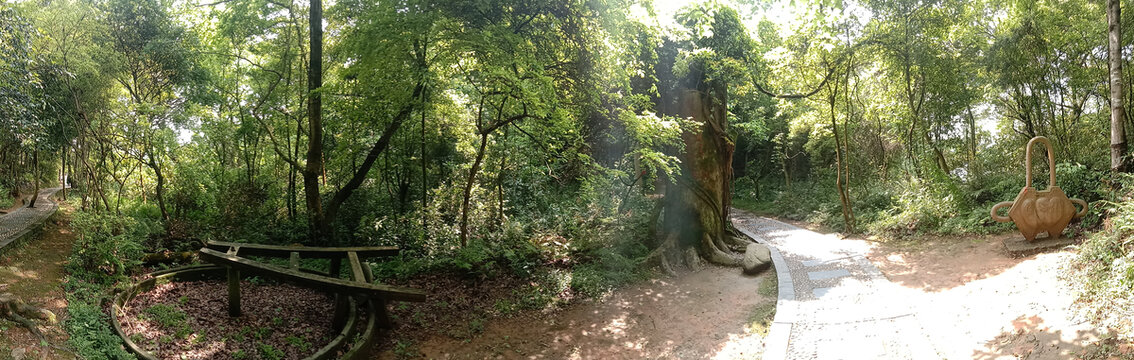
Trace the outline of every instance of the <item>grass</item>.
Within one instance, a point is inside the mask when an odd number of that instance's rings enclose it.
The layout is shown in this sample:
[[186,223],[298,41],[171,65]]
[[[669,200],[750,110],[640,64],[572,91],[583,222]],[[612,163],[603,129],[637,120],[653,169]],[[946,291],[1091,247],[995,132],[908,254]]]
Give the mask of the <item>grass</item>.
[[746,322],[745,329],[748,334],[757,334],[761,336],[767,336],[769,330],[773,320],[776,309],[776,301],[767,301],[759,304],[753,308]]
[[148,317],[159,324],[162,328],[174,330],[174,337],[180,339],[185,339],[193,332],[187,322],[188,317],[185,312],[173,306],[165,304],[156,304],[144,310]]
[[5,194],[4,196],[0,196],[0,209],[5,209],[9,208],[13,205],[14,205],[16,199]]
[[777,274],[774,269],[764,278],[758,289],[758,294],[767,297],[776,298],[778,295],[778,279]]

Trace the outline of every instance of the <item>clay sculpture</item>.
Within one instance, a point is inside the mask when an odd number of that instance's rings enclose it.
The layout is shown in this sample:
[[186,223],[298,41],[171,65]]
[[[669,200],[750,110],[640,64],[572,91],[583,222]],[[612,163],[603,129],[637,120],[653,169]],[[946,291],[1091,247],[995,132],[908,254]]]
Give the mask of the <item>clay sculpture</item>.
[[[1081,199],[1070,199],[1056,184],[1056,176],[1054,166],[1054,157],[1050,141],[1045,137],[1040,136],[1032,139],[1027,143],[1025,160],[1026,174],[1026,184],[1014,201],[1001,202],[993,206],[991,210],[991,217],[998,222],[1014,222],[1021,233],[1028,242],[1034,241],[1038,233],[1047,232],[1050,239],[1058,238],[1073,218],[1079,218],[1085,215],[1089,205]],[[1037,142],[1044,144],[1047,149],[1049,169],[1049,182],[1046,190],[1036,190],[1032,185],[1031,163],[1032,145]],[[1010,207],[1007,218],[998,214],[998,210],[1004,207]],[[1078,204],[1082,208],[1076,212],[1074,204]]]

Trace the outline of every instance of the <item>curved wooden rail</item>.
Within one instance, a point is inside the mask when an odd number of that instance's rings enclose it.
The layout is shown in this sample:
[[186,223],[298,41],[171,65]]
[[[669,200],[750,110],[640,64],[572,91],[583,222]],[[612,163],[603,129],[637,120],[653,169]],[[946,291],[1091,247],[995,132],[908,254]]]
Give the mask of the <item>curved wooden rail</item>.
[[[322,289],[335,293],[366,295],[387,300],[421,302],[426,301],[426,294],[420,290],[348,280],[326,276],[307,273],[294,269],[290,269],[262,263],[233,254],[226,253],[206,248],[201,248],[199,254],[201,259],[207,262],[237,270],[246,273],[261,274],[266,276]],[[241,246],[238,253],[244,253],[247,248]],[[344,253],[344,257],[349,255]]]
[[233,248],[239,248],[239,254],[246,256],[264,256],[282,258],[289,258],[293,252],[304,258],[319,258],[340,259],[348,257],[348,253],[352,252],[363,258],[395,256],[400,252],[399,248],[390,246],[364,247],[318,247],[296,246],[285,246],[209,241],[207,247],[214,250],[223,251]]

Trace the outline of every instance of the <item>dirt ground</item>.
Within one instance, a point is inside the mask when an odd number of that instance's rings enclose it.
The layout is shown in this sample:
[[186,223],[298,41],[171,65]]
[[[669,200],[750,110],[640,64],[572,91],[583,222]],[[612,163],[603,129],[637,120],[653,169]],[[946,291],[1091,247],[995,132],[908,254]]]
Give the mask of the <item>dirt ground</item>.
[[124,315],[120,318],[124,332],[140,346],[162,359],[219,359],[252,358],[298,359],[310,355],[328,343],[335,334],[330,329],[333,298],[310,289],[287,284],[258,284],[248,281],[241,281],[241,300],[242,316],[233,318],[227,314],[227,282],[214,280],[170,283],[159,285],[149,292],[143,293],[127,304]]
[[[699,271],[672,278],[656,279],[616,291],[602,300],[576,303],[553,313],[534,312],[513,317],[487,321],[479,335],[463,339],[442,335],[435,335],[421,342],[388,349],[378,355],[380,359],[411,357],[466,359],[606,359],[683,358],[748,359],[759,358],[763,347],[763,334],[759,323],[770,320],[775,300],[775,291],[758,291],[765,280],[775,275],[769,272],[753,277],[745,276],[736,268],[707,267]],[[774,290],[774,282],[763,286]]]
[[[70,255],[75,236],[70,230],[66,217],[61,214],[48,221],[40,238],[19,244],[17,249],[10,250],[0,257],[0,292],[10,292],[30,304],[44,308],[54,313],[58,318],[59,324],[40,328],[52,344],[65,346],[67,336],[61,325],[66,315],[66,300],[61,285],[64,275],[63,267]],[[6,359],[22,353],[29,359],[64,359],[73,358],[71,354],[44,346],[29,332],[13,323],[0,320],[0,359]],[[68,213],[70,209],[61,203],[60,213]]]
[[1103,330],[1093,327],[1074,310],[1075,296],[1059,276],[1066,271],[1063,266],[1074,256],[1074,248],[1050,250],[1029,256],[1017,257],[1008,254],[1001,241],[1013,234],[995,236],[938,238],[929,237],[906,243],[880,243],[868,257],[891,281],[916,291],[911,292],[921,305],[925,328],[938,342],[938,348],[947,351],[949,358],[995,359],[1125,359],[1134,358],[1131,344],[1117,341]]

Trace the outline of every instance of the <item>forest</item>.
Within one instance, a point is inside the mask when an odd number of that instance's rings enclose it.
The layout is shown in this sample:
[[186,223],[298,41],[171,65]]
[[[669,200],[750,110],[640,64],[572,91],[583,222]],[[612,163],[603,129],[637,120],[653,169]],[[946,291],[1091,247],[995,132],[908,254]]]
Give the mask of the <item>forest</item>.
[[[1109,0],[0,0],[0,210],[0,300],[0,359],[603,358],[824,358],[824,341],[850,346],[860,358],[1134,358],[1134,161],[1131,154],[1134,90],[1134,1]],[[1086,204],[1060,235],[1068,243],[1024,254],[1010,250],[1017,226],[997,221],[996,203],[1014,199],[1034,179],[1036,189],[1058,189]],[[824,335],[903,316],[917,321],[900,339],[881,334],[883,345]],[[927,353],[894,351],[891,345],[926,342]],[[1046,137],[1044,150],[1032,151],[1030,139]],[[830,322],[850,313],[873,317]],[[907,312],[871,316],[884,307]]]

